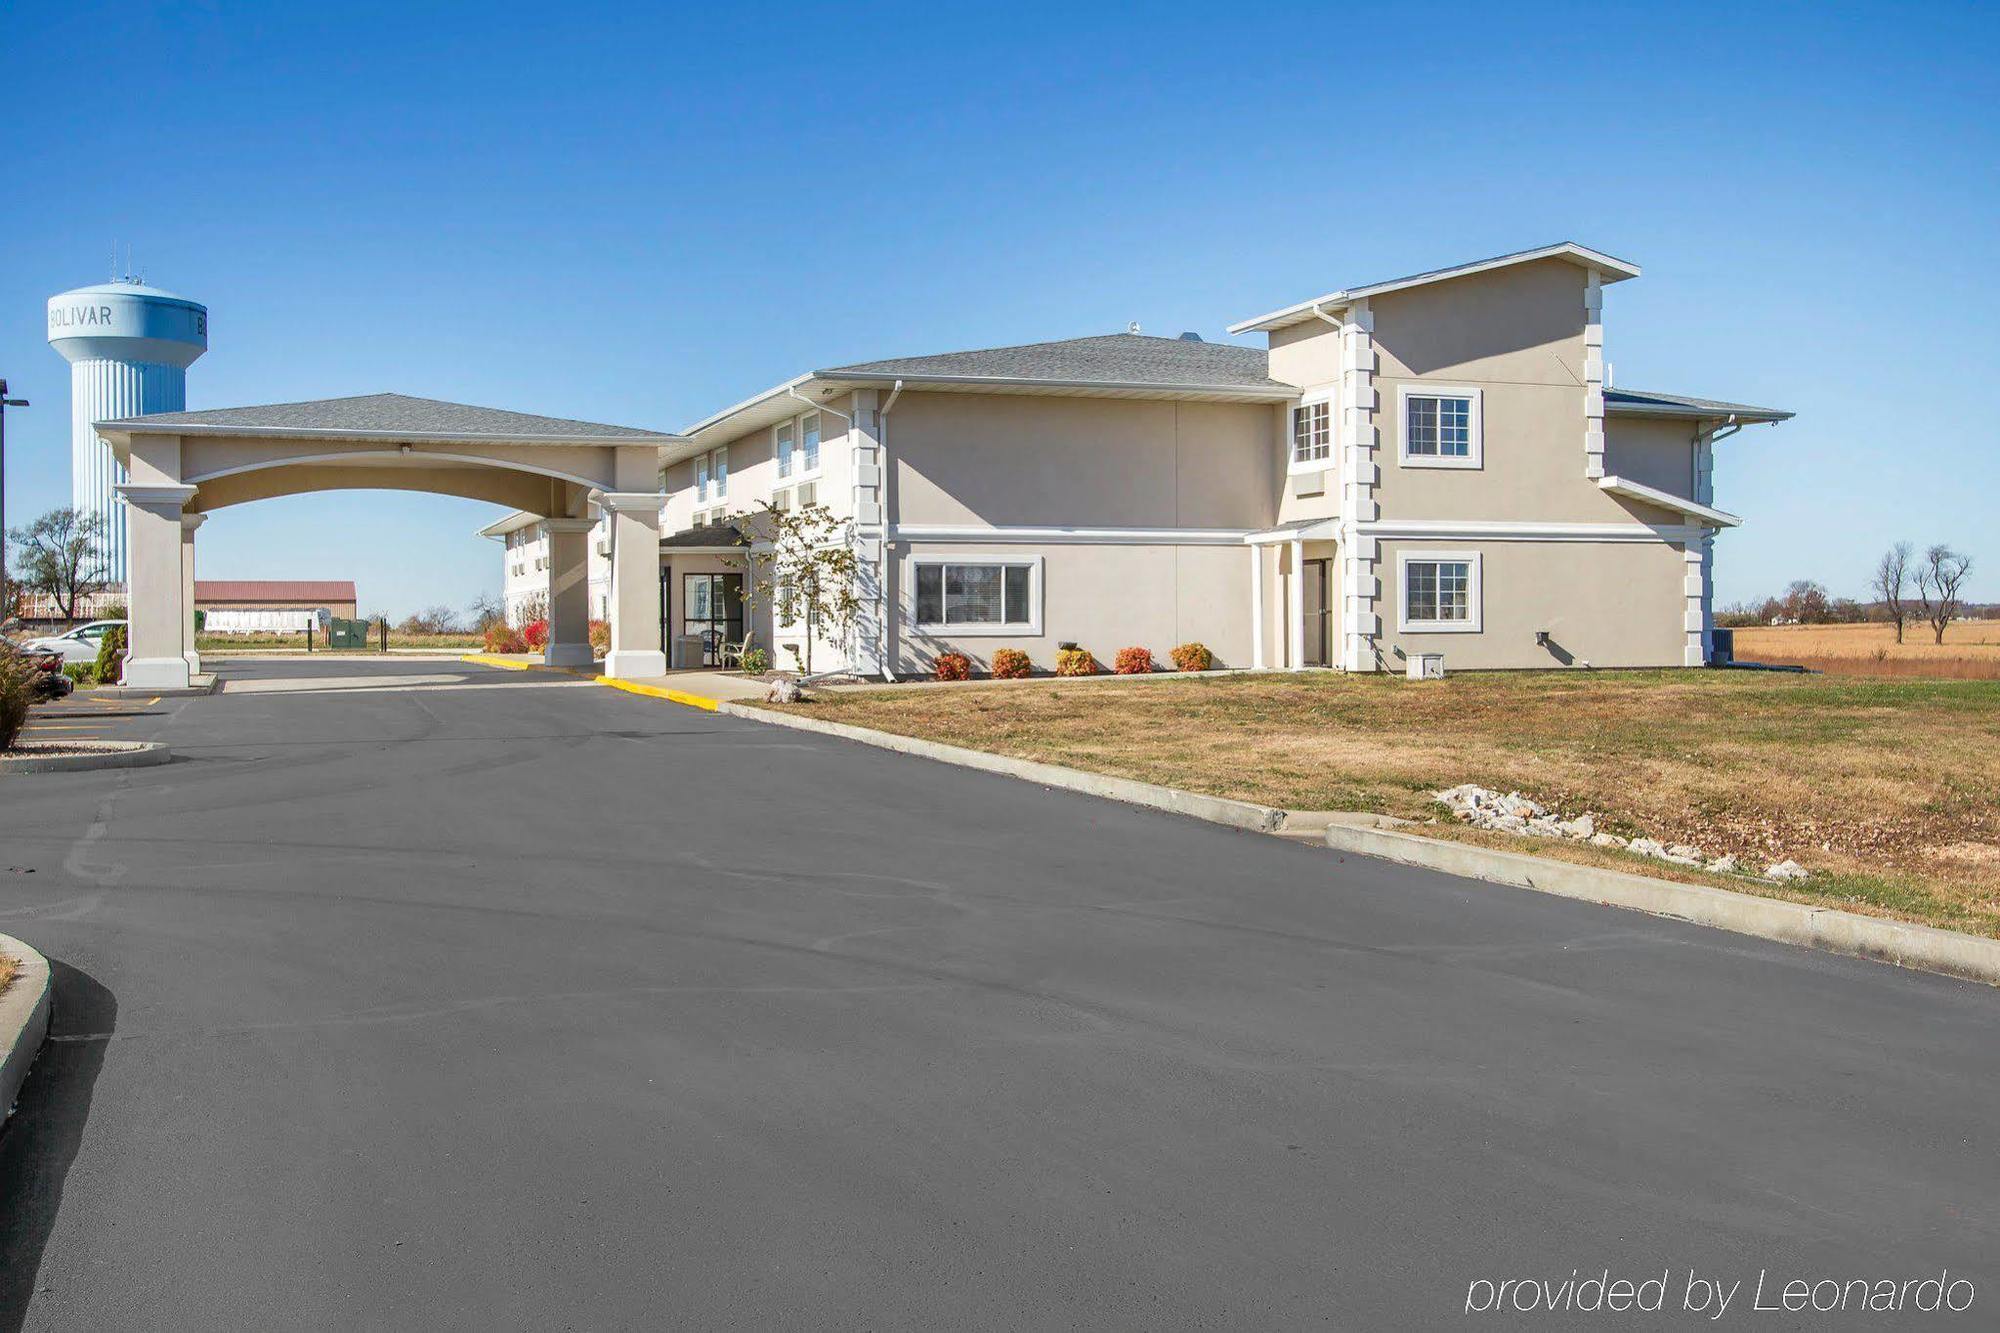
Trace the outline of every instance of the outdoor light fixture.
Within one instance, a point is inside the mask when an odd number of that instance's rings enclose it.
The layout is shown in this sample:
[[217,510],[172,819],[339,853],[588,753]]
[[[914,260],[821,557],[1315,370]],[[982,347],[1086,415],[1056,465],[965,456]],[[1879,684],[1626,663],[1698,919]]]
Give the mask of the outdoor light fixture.
[[[4,379],[0,379],[0,590],[4,590],[7,569],[5,547],[4,485],[5,467],[5,438],[4,434],[5,412],[6,407],[25,407],[30,405],[27,400],[7,397],[8,384]],[[13,611],[12,605],[0,607],[0,621]]]

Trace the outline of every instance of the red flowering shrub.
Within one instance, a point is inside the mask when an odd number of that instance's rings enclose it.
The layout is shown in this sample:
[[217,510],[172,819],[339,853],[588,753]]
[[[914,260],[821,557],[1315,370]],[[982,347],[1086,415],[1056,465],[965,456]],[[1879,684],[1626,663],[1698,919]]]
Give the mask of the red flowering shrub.
[[1192,672],[1205,671],[1211,668],[1213,661],[1212,653],[1200,642],[1190,642],[1178,646],[1171,650],[1171,656],[1176,668],[1181,671]]
[[595,656],[601,657],[608,653],[610,645],[610,628],[608,621],[593,619],[588,622],[588,639]]
[[529,650],[540,651],[548,645],[550,630],[549,621],[544,617],[529,622],[522,628],[521,633]]
[[1155,669],[1153,659],[1149,650],[1142,646],[1132,646],[1120,649],[1115,658],[1115,671],[1119,674],[1149,674]]
[[971,663],[969,658],[961,652],[949,651],[938,655],[935,662],[935,675],[939,681],[963,681],[969,679],[971,672]]
[[1059,648],[1056,660],[1055,673],[1059,676],[1088,676],[1098,674],[1100,667],[1090,652],[1073,643]]
[[488,626],[484,633],[484,647],[486,652],[500,654],[515,654],[529,651],[528,644],[520,631],[502,622]]
[[995,679],[1013,679],[1029,677],[1032,671],[1032,663],[1027,653],[1019,649],[1003,648],[994,651],[991,660],[991,673]]

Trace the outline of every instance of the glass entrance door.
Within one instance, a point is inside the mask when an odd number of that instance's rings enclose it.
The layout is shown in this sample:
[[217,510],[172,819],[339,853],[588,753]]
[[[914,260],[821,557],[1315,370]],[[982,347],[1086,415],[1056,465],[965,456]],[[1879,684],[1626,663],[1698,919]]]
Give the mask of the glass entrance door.
[[744,635],[743,575],[722,573],[683,575],[684,633],[701,637],[704,666],[721,665],[722,646],[726,643],[740,641]]
[[1302,563],[1303,575],[1302,593],[1304,624],[1303,665],[1323,667],[1330,665],[1329,559],[1305,559]]

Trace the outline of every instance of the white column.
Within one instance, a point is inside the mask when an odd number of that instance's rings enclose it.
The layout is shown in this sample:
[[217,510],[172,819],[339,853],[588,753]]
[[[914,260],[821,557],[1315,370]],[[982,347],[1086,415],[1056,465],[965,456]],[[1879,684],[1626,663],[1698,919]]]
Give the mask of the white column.
[[637,491],[601,493],[600,503],[610,514],[612,537],[610,612],[611,648],[605,660],[604,675],[615,678],[642,679],[664,675],[668,668],[660,637],[659,538],[663,494]]
[[545,519],[550,551],[548,576],[549,636],[544,652],[545,665],[560,667],[591,666],[595,657],[588,639],[589,603],[589,536],[596,523],[590,518],[561,517]]
[[1376,542],[1362,535],[1362,524],[1373,523],[1381,517],[1376,488],[1380,474],[1376,456],[1379,440],[1372,309],[1365,300],[1351,306],[1342,327],[1341,452],[1342,461],[1341,528],[1337,553],[1340,638],[1338,661],[1349,672],[1376,669],[1374,645],[1380,632],[1374,598]]
[[1586,478],[1597,479],[1606,475],[1606,456],[1604,381],[1604,339],[1602,319],[1602,286],[1599,272],[1591,268],[1586,277],[1584,339],[1585,420],[1584,442]]
[[1263,574],[1264,564],[1264,548],[1258,544],[1249,547],[1251,562],[1251,582],[1252,667],[1261,670],[1266,666],[1265,638],[1264,634],[1265,586]]
[[196,647],[195,582],[195,532],[205,522],[207,515],[202,513],[182,514],[181,521],[181,573],[183,626],[183,654],[188,664],[191,675],[199,675],[201,670],[199,654]]
[[860,604],[855,621],[850,668],[892,679],[891,610],[883,576],[887,534],[879,390],[855,390],[849,440],[852,482],[850,542],[855,555],[854,591]]
[[1296,670],[1303,666],[1304,633],[1303,574],[1303,541],[1295,540],[1289,544],[1290,569],[1287,590],[1287,667]]
[[180,483],[126,483],[116,486],[126,510],[128,602],[128,645],[123,678],[125,685],[156,689],[186,689],[193,675],[184,650],[185,623],[182,564],[182,508],[197,488]]

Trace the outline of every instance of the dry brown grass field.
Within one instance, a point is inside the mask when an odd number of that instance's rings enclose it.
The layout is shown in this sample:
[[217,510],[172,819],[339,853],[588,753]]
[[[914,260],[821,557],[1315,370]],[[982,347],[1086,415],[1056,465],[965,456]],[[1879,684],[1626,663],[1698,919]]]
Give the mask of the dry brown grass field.
[[812,716],[1299,810],[1367,810],[1429,821],[1442,816],[1430,793],[1465,781],[1520,792],[1572,816],[1590,811],[1609,832],[1694,844],[1710,854],[1734,853],[1757,869],[1789,857],[1813,869],[1813,878],[1790,888],[1670,868],[1620,852],[1473,832],[1447,820],[1426,832],[1991,935],[2000,935],[2000,682],[1905,680],[1747,672],[1472,673],[1430,683],[1323,672],[1184,680],[922,687],[823,694],[801,708]]
[[1801,665],[1828,673],[1954,679],[2000,679],[2000,620],[1957,621],[1947,627],[1942,645],[1936,642],[1928,624],[1906,626],[1904,643],[1896,644],[1892,625],[1876,623],[1804,626],[1747,627],[1735,630],[1735,656],[1740,660]]

